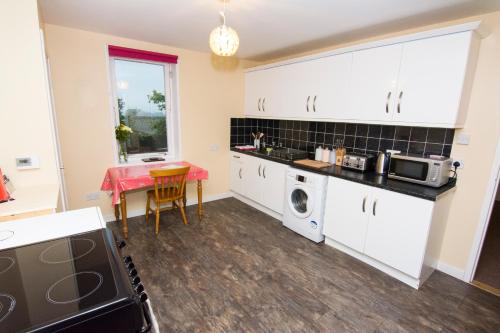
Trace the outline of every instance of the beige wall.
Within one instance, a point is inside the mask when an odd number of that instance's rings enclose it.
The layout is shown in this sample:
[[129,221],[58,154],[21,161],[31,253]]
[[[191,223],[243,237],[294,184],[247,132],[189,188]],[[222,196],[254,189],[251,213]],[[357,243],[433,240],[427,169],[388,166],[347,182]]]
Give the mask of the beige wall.
[[[459,272],[465,270],[480,217],[482,207],[490,175],[497,144],[500,136],[500,11],[490,14],[418,28],[380,36],[351,43],[324,48],[294,55],[293,57],[312,54],[370,41],[402,35],[475,20],[482,20],[483,26],[489,33],[481,42],[480,51],[472,89],[467,119],[464,128],[456,131],[455,138],[462,132],[469,134],[471,138],[470,145],[465,146],[454,143],[452,150],[453,157],[464,161],[465,167],[459,170],[458,183],[452,202],[440,257],[441,262],[453,267]],[[292,58],[293,56],[271,60],[267,62],[272,62]]]
[[[2,0],[0,4],[0,39],[2,46],[0,53],[0,71],[2,79],[0,83],[0,140],[1,144],[0,155],[0,167],[11,179],[16,187],[44,184],[56,184],[58,180],[52,138],[51,123],[45,81],[37,4],[36,0]],[[15,164],[15,157],[26,154],[35,155],[40,159],[40,169],[18,171]]]
[[[231,59],[227,61],[214,57],[209,53],[203,53],[96,33],[46,24],[45,29],[48,56],[51,62],[54,95],[64,161],[70,209],[75,209],[99,204],[104,214],[112,214],[111,200],[103,193],[99,201],[85,201],[86,193],[99,191],[106,169],[114,164],[114,134],[109,92],[107,60],[107,44],[123,46],[178,55],[181,132],[181,154],[183,159],[208,169],[210,179],[204,183],[204,197],[224,193],[229,190],[229,116],[243,115],[244,93],[244,79],[242,67],[247,63]],[[128,203],[128,211],[145,210],[144,193],[131,194]],[[189,185],[188,199],[194,197],[194,185]],[[219,151],[208,151],[211,144],[219,145]]]

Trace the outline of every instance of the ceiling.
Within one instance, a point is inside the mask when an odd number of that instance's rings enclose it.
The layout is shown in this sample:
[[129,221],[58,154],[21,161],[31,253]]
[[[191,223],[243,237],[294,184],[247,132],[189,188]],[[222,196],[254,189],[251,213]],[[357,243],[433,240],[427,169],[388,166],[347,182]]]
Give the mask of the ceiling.
[[[500,0],[233,0],[229,1],[226,12],[227,24],[235,29],[240,37],[240,47],[237,57],[258,60],[266,60],[326,46],[433,23],[500,10]],[[208,38],[210,31],[220,23],[218,12],[222,7],[222,0],[39,0],[45,22],[70,27],[109,34],[200,51],[209,51]]]

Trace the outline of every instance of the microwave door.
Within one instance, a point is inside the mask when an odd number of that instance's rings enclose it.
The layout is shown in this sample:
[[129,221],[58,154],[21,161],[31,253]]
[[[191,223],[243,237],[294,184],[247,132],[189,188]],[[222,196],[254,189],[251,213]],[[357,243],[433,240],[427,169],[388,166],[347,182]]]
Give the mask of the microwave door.
[[410,160],[396,159],[392,159],[390,166],[390,173],[395,176],[402,179],[407,179],[422,182],[426,181],[429,169],[429,165],[427,162],[423,162]]

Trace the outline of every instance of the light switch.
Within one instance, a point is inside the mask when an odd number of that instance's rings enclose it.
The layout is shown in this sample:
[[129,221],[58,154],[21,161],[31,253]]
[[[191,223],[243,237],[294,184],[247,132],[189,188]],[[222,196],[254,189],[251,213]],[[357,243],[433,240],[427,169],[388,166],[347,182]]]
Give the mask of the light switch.
[[465,133],[460,133],[457,137],[456,143],[462,145],[469,145],[470,141],[470,135],[469,135]]
[[37,169],[40,167],[39,164],[39,160],[37,156],[31,155],[24,155],[26,156],[22,156],[16,157],[16,165],[17,169],[22,170],[33,169]]

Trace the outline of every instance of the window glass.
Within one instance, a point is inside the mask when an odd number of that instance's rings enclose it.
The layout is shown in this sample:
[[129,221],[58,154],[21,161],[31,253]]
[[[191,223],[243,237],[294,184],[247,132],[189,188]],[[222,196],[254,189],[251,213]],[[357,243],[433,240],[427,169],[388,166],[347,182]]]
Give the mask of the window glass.
[[114,59],[115,85],[115,95],[117,99],[117,120],[131,128],[133,132],[126,143],[127,154],[168,153],[167,133],[167,118],[166,113],[168,104],[167,83],[165,79],[166,65],[118,59]]

